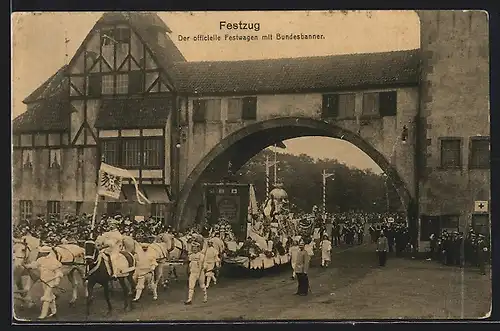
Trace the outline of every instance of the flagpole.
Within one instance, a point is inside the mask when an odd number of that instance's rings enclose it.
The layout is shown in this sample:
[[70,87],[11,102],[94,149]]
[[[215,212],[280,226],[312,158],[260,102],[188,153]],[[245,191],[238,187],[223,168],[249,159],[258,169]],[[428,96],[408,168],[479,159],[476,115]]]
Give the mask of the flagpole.
[[99,194],[96,192],[95,202],[94,207],[92,219],[91,226],[90,239],[93,239],[93,233],[95,225],[95,222],[98,205],[99,198]]
[[[93,235],[95,224],[96,216],[98,207],[99,197],[100,174],[101,174],[100,170],[98,172],[97,184],[95,200],[93,213],[90,232],[90,239],[93,239]],[[104,156],[101,157],[101,162],[103,162],[105,161]],[[100,169],[100,165],[99,163],[99,170]]]

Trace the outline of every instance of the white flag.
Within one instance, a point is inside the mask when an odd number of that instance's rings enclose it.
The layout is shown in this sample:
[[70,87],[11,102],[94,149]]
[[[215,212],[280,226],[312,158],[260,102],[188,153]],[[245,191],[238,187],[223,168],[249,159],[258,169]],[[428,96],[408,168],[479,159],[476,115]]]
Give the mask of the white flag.
[[474,211],[477,212],[487,212],[488,210],[488,201],[475,201],[474,207]]
[[99,181],[98,194],[103,196],[107,196],[115,199],[119,198],[121,191],[123,178],[129,178],[133,181],[136,191],[137,201],[141,204],[150,203],[150,201],[145,197],[143,193],[139,191],[138,185],[136,180],[133,176],[128,170],[115,167],[109,165],[102,162],[99,173]]

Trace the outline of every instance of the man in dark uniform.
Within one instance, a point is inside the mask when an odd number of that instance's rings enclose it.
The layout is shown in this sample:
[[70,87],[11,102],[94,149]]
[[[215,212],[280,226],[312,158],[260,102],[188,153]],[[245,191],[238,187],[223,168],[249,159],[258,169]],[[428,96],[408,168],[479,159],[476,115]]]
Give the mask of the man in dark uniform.
[[377,246],[376,250],[378,257],[380,266],[385,266],[387,257],[387,254],[389,250],[389,247],[387,238],[384,233],[384,231],[381,231],[379,237],[377,241]]
[[363,244],[364,234],[364,229],[362,224],[359,224],[358,227],[357,231],[358,239],[358,245],[359,245]]
[[340,224],[336,221],[334,221],[332,225],[333,241],[335,246],[339,246],[340,244]]
[[484,235],[480,234],[479,233],[477,244],[477,259],[479,266],[480,272],[482,275],[486,275],[485,269],[485,265],[486,263],[488,251],[488,247],[484,239],[485,239]]
[[308,272],[310,261],[310,257],[308,253],[305,249],[305,243],[302,239],[299,243],[299,250],[297,254],[297,258],[295,266],[295,272],[297,277],[298,285],[297,292],[294,294],[304,296],[308,295],[309,287]]

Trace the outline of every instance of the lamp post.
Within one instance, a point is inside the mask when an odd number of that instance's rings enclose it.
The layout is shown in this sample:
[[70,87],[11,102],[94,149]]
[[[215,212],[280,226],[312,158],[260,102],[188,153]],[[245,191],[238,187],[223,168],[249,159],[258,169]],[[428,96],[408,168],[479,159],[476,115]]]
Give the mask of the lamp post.
[[385,190],[386,202],[386,211],[389,212],[389,206],[390,208],[389,199],[389,195],[387,181],[388,181],[388,177],[386,173],[383,173],[384,181]]
[[334,173],[327,173],[326,170],[323,170],[322,176],[323,190],[323,196],[322,200],[323,208],[323,215],[325,219],[326,217],[326,179],[334,175]]
[[277,151],[277,146],[275,143],[274,148],[274,186],[276,186],[277,182]]
[[275,178],[274,181],[276,185],[276,175],[277,171],[276,167],[278,162],[276,159],[276,153],[275,155],[275,160],[272,162],[270,162],[269,157],[269,155],[266,155],[265,165],[266,175],[266,198],[268,198],[270,189],[270,167],[274,166],[274,174]]

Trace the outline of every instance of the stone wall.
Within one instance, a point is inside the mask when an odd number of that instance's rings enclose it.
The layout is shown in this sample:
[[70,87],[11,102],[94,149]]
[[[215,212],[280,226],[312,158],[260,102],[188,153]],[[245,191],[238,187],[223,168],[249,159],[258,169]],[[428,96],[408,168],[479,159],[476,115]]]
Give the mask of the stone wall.
[[[490,135],[489,106],[489,49],[487,13],[478,11],[419,11],[421,26],[422,67],[420,104],[425,136],[421,140],[425,149],[422,176],[420,182],[420,213],[426,215],[460,214],[460,227],[464,227],[470,222],[475,200],[489,200],[490,192],[490,169],[469,169],[470,137]],[[441,169],[440,138],[444,137],[458,137],[462,139],[462,167],[458,169]]]

